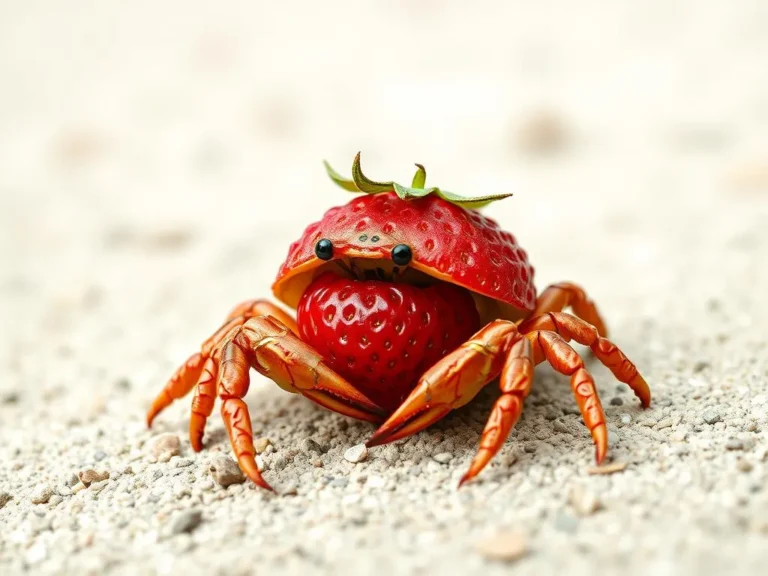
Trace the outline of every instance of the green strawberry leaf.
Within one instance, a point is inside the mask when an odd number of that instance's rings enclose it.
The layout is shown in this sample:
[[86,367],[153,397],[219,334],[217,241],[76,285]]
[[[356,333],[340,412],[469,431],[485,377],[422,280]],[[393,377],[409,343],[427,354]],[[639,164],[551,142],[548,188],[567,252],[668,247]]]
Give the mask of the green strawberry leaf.
[[411,188],[424,189],[425,185],[426,175],[426,171],[423,165],[417,163],[416,165],[418,169],[412,180]]
[[421,165],[416,163],[417,169],[410,188],[391,181],[385,182],[374,181],[365,176],[360,165],[360,152],[358,152],[354,160],[352,168],[352,180],[343,177],[334,170],[327,161],[323,161],[328,176],[338,185],[349,192],[363,192],[369,194],[375,194],[393,191],[403,200],[410,200],[434,194],[448,201],[466,208],[480,208],[492,202],[512,196],[511,193],[494,194],[475,197],[465,197],[455,193],[442,190],[436,187],[425,188],[426,176],[426,169]]
[[332,168],[328,162],[324,160],[323,162],[327,173],[330,178],[338,185],[342,188],[348,191],[353,192],[360,192],[355,183],[351,180],[345,178],[339,174]]
[[353,162],[352,171],[352,178],[358,189],[369,194],[392,191],[394,183],[392,182],[377,182],[369,179],[363,174],[360,163],[360,152],[358,152]]

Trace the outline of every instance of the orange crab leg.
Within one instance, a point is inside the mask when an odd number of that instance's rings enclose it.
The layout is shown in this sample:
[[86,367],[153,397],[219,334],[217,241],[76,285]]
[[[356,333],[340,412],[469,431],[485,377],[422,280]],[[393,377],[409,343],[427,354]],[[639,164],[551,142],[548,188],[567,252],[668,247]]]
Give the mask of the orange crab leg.
[[535,310],[530,314],[529,318],[535,318],[551,312],[560,312],[570,306],[575,314],[596,328],[600,336],[607,336],[607,330],[594,302],[589,299],[583,289],[575,284],[563,282],[549,286],[539,295]]
[[222,401],[222,413],[232,446],[241,469],[254,483],[269,489],[256,466],[249,411],[243,399],[249,389],[249,368],[253,368],[289,392],[299,393],[342,414],[359,419],[378,422],[384,414],[383,410],[327,366],[316,352],[292,333],[284,324],[269,316],[257,316],[228,334],[221,348],[221,361],[217,378],[217,392]]
[[232,329],[242,325],[250,318],[262,315],[270,315],[276,318],[291,329],[294,333],[298,333],[295,321],[284,311],[270,302],[263,300],[249,300],[238,305],[229,314],[220,328],[202,344],[200,352],[194,354],[183,364],[176,371],[155,399],[146,416],[147,425],[151,426],[154,418],[174,401],[183,397],[192,390],[201,378],[205,377],[204,372],[207,361],[213,354],[216,347]]
[[564,313],[551,313],[535,318],[531,318],[518,326],[521,333],[530,333],[543,330],[556,332],[567,340],[573,340],[583,345],[589,346],[595,355],[605,366],[609,368],[616,378],[629,386],[640,400],[644,408],[649,407],[651,400],[651,392],[648,385],[635,366],[614,343],[605,338],[600,336],[596,327],[577,317]]
[[519,338],[512,346],[501,373],[500,384],[502,394],[495,403],[490,416],[482,434],[479,448],[468,470],[460,481],[459,486],[476,476],[502,447],[512,429],[518,420],[522,411],[524,399],[530,392],[533,379],[534,365],[532,348],[530,342],[527,338]]
[[495,404],[481,438],[479,449],[460,485],[476,476],[487,464],[503,445],[521,413],[525,397],[530,393],[535,365],[545,360],[557,371],[571,377],[571,387],[578,406],[596,447],[596,462],[603,462],[607,451],[608,441],[604,412],[592,376],[586,369],[582,359],[566,340],[572,339],[592,347],[597,357],[603,361],[621,381],[630,384],[646,407],[650,401],[650,391],[635,367],[613,343],[599,336],[597,328],[569,314],[553,313],[523,322],[517,327],[511,322],[500,320],[492,322],[475,334],[472,339],[442,359],[424,374],[413,391],[398,409],[369,439],[366,446],[375,446],[403,438],[424,429],[452,410],[470,401],[481,388],[500,374],[501,395]]
[[201,353],[195,353],[182,364],[174,373],[161,391],[155,398],[146,416],[147,427],[151,427],[154,418],[174,401],[183,397],[194,387],[202,371],[205,359]]
[[189,437],[191,445],[194,451],[199,452],[202,448],[202,443],[205,425],[214,408],[216,396],[216,382],[219,366],[219,354],[215,353],[213,356],[207,359],[197,383],[194,397],[192,403],[192,412],[189,425]]
[[571,385],[576,401],[585,423],[590,432],[596,447],[596,460],[598,464],[602,462],[607,452],[608,443],[607,430],[603,409],[595,387],[593,378],[585,368],[583,360],[575,350],[557,333],[548,331],[538,331],[525,335],[532,342],[534,361],[539,362],[544,358],[557,372],[571,376]]

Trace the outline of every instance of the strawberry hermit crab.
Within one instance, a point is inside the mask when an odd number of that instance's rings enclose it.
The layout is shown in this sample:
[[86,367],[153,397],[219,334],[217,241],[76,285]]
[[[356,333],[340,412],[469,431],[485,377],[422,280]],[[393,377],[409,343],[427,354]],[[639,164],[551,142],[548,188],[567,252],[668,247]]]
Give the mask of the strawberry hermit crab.
[[178,369],[155,400],[147,415],[148,425],[168,404],[195,389],[190,422],[190,441],[195,452],[201,450],[205,423],[219,397],[222,416],[241,469],[255,484],[270,489],[256,464],[249,410],[243,399],[249,389],[249,368],[256,370],[289,392],[298,393],[324,407],[344,415],[380,424],[367,443],[369,447],[391,442],[420,431],[471,400],[488,383],[498,378],[501,392],[492,409],[477,452],[461,484],[477,475],[501,448],[520,415],[538,363],[547,361],[555,370],[569,376],[573,394],[595,444],[598,464],[605,458],[608,442],[604,413],[592,377],[569,340],[583,344],[648,406],[652,397],[648,385],[625,355],[609,339],[596,307],[579,287],[566,283],[550,286],[537,297],[532,268],[514,237],[476,209],[505,195],[466,198],[435,188],[425,188],[425,169],[419,165],[411,186],[369,180],[361,171],[359,153],[352,166],[353,180],[344,179],[326,165],[330,177],[344,189],[365,194],[330,210],[292,245],[272,287],[275,298],[297,311],[295,320],[281,308],[261,298],[237,305],[220,328]]

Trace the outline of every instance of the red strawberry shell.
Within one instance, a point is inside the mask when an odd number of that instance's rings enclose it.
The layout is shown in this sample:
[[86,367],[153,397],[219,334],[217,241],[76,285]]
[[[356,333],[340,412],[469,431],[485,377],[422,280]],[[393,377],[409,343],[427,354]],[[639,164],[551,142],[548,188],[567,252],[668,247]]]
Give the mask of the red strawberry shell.
[[[518,245],[513,235],[501,229],[496,222],[473,209],[468,209],[433,195],[407,200],[400,199],[394,191],[356,197],[347,204],[329,209],[320,221],[309,225],[300,239],[293,243],[272,287],[275,297],[295,309],[304,291],[321,270],[334,265],[334,260],[375,259],[391,262],[391,250],[398,244],[408,244],[413,254],[409,267],[437,279],[463,287],[476,294],[512,307],[518,311],[531,311],[535,308],[536,293],[533,281],[534,272],[525,252]],[[333,261],[323,261],[315,255],[315,245],[321,239],[329,239],[333,244]],[[503,306],[508,315],[514,312]]]

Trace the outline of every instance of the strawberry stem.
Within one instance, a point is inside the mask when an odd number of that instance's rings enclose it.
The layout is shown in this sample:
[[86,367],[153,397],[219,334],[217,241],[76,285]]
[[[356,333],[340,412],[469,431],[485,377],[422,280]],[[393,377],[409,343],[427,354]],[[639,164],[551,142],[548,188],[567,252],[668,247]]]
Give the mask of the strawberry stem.
[[375,194],[393,191],[403,200],[410,200],[434,194],[449,202],[468,208],[480,208],[494,201],[509,197],[512,193],[486,195],[477,197],[466,197],[434,187],[425,188],[426,176],[426,171],[423,165],[416,163],[417,171],[413,177],[410,188],[392,181],[380,182],[372,180],[363,173],[360,162],[361,153],[359,151],[354,158],[352,169],[352,180],[345,178],[339,174],[324,160],[324,165],[328,176],[338,185],[349,192],[363,192],[369,194]]

